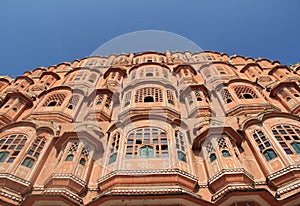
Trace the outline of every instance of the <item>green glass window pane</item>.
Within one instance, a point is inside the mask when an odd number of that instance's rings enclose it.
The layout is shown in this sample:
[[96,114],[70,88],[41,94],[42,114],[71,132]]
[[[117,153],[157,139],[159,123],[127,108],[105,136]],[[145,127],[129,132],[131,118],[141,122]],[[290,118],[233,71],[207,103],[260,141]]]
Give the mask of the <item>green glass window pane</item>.
[[298,155],[299,153],[300,155],[300,143],[298,142],[295,142],[291,143],[291,145]]
[[65,161],[73,161],[74,157],[74,155],[70,154],[72,155],[69,155],[67,156]]
[[225,157],[229,157],[230,155],[229,151],[225,150],[222,151],[222,156]]
[[145,158],[153,158],[154,156],[154,148],[150,146],[145,146],[141,148],[140,151],[140,157]]
[[85,166],[86,162],[87,161],[83,158],[81,158],[79,163],[83,166]]
[[215,154],[211,154],[210,157],[210,162],[214,162],[217,158]]
[[9,154],[9,152],[0,152],[0,162],[4,162],[8,156]]
[[33,165],[35,161],[32,159],[27,157],[27,159],[26,157],[22,163],[23,166],[30,168],[32,168]]
[[186,158],[186,154],[181,151],[177,151],[177,153],[178,159],[184,162],[187,162]]

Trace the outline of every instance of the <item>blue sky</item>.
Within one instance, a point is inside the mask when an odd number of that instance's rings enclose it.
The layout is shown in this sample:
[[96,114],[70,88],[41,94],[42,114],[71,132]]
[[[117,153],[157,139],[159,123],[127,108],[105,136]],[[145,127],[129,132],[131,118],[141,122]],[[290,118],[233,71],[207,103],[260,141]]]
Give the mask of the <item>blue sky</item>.
[[33,0],[22,1],[0,0],[0,7],[0,75],[19,76],[25,71],[34,69],[41,66],[48,66],[88,56],[102,44],[120,35],[130,32],[142,30],[161,30],[171,32],[185,37],[194,42],[204,50],[210,50],[228,53],[230,55],[237,54],[255,58],[262,57],[274,60],[278,60],[283,64],[295,63],[300,61],[300,43],[299,39],[300,1],[296,0],[283,1],[279,0],[225,0],[206,1],[198,0],[169,0],[153,0],[149,1],[143,0],[88,0],[84,1],[74,0],[51,0],[47,1]]

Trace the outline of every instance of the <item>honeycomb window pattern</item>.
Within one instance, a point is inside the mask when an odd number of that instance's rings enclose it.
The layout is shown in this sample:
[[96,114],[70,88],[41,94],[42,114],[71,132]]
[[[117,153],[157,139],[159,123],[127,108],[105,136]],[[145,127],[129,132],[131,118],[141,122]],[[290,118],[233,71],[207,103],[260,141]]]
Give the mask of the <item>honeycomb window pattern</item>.
[[223,89],[221,92],[222,99],[223,99],[226,104],[233,102],[233,99],[231,95],[227,89]]
[[80,165],[85,166],[89,156],[90,150],[90,149],[86,144],[82,149],[79,162]]
[[55,93],[57,94],[53,94],[48,97],[45,101],[43,105],[44,107],[51,106],[61,106],[66,97],[66,95],[62,93]]
[[175,104],[173,92],[171,90],[167,90],[167,99],[169,104],[174,105]]
[[135,98],[135,103],[150,102],[163,102],[163,99],[162,90],[158,88],[154,88],[148,87],[147,88],[143,88],[136,91]]
[[74,95],[70,98],[67,108],[71,109],[71,110],[75,108],[79,101],[79,95]]
[[217,141],[217,142],[219,149],[220,151],[221,149],[222,156],[226,157],[230,156],[229,149],[228,145],[226,141],[227,137],[223,138],[225,137],[220,137]]
[[245,86],[238,86],[234,87],[234,90],[237,95],[239,99],[251,99],[258,98],[257,94],[249,87]]
[[102,104],[104,99],[104,98],[103,94],[97,94],[97,95],[94,102],[96,107],[97,106],[98,106]]

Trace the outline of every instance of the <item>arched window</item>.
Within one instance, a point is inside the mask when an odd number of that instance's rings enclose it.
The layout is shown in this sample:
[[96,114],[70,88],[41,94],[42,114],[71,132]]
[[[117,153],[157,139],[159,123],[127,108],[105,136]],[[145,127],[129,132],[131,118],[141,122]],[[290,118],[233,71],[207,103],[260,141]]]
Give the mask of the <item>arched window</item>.
[[0,163],[5,161],[9,154],[9,152],[0,152]]
[[26,142],[27,138],[25,135],[19,134],[10,134],[12,135],[4,136],[6,137],[0,139],[0,162],[6,162],[10,163],[13,162],[18,155],[20,153]]
[[110,108],[111,104],[111,97],[107,96],[106,100],[105,105],[106,108]]
[[35,160],[29,157],[26,157],[22,163],[23,166],[30,168],[32,168],[33,164],[34,164]]
[[276,139],[279,143],[283,149],[286,153],[287,154],[293,154],[295,153],[300,154],[299,146],[300,144],[300,137],[299,139],[300,132],[300,128],[291,125],[287,125],[283,124],[285,125],[279,125],[272,127],[272,132]]
[[192,87],[192,91],[193,91],[196,97],[196,99],[198,102],[205,101],[206,101],[206,98],[204,92],[198,87]]
[[120,132],[119,134],[118,132],[114,134],[110,140],[110,154],[108,164],[110,164],[116,161],[117,160],[117,156],[119,147],[120,139]]
[[74,159],[74,153],[75,155],[77,151],[79,146],[79,142],[76,140],[72,140],[67,150],[67,155],[65,161],[73,161]]
[[233,102],[233,99],[231,95],[227,89],[223,89],[221,92],[222,99],[223,99],[226,104]]
[[69,154],[66,158],[65,161],[73,161],[74,157],[74,155],[73,154]]
[[158,128],[146,127],[148,128],[144,128],[136,129],[130,132],[127,138],[126,153],[125,157],[128,158],[136,158],[134,157],[147,158],[153,157],[158,158],[163,157],[167,157],[169,156],[168,147],[168,143],[167,136],[165,131]]
[[167,90],[167,99],[169,104],[174,105],[174,99],[173,92],[171,90]]
[[98,106],[102,104],[104,98],[103,94],[97,94],[96,98],[95,99],[95,105]]
[[263,152],[263,154],[267,161],[271,160],[277,157],[277,156],[273,149],[267,149],[267,150]]
[[89,147],[85,145],[82,149],[80,156],[80,159],[79,164],[83,166],[85,166],[88,158],[89,157],[90,149]]
[[236,86],[238,87],[234,87],[234,90],[237,95],[239,99],[251,99],[258,98],[257,94],[249,87],[245,86]]
[[94,83],[96,79],[97,75],[94,73],[93,72],[90,76],[88,81],[92,83]]
[[187,162],[186,157],[186,141],[184,136],[183,133],[178,130],[175,130],[175,138],[176,144],[177,158],[182,161],[185,162]]
[[209,157],[211,163],[215,161],[217,159],[216,154],[212,153]]
[[79,101],[79,95],[74,95],[70,98],[67,108],[72,110],[73,109],[75,108]]
[[44,137],[37,137],[36,139],[31,146],[27,153],[26,157],[23,162],[22,165],[27,167],[31,169],[34,163],[38,158],[39,157],[44,146],[46,141]]
[[187,100],[190,106],[191,105],[194,103],[192,96],[190,94],[187,96]]
[[79,163],[83,166],[85,166],[86,162],[87,161],[83,158],[81,158]]
[[277,157],[276,153],[275,153],[269,140],[261,130],[255,130],[253,134],[253,137],[255,141],[258,146],[260,151],[265,157],[267,161],[271,160]]
[[55,93],[57,94],[53,94],[48,97],[45,101],[43,105],[44,107],[55,106],[60,106],[62,104],[66,97],[66,95],[61,93]]
[[231,155],[230,154],[228,150],[229,150],[228,145],[225,138],[224,137],[220,137],[217,141],[219,149],[219,151],[220,149],[223,157],[227,157]]
[[127,92],[124,98],[124,107],[128,106],[130,104],[131,96],[131,91]]
[[152,72],[148,72],[147,74],[146,72],[146,77],[152,77],[153,75],[153,73]]
[[136,91],[135,98],[135,103],[148,102],[163,102],[163,99],[162,90],[158,88],[153,88],[147,87],[149,88],[143,88]]

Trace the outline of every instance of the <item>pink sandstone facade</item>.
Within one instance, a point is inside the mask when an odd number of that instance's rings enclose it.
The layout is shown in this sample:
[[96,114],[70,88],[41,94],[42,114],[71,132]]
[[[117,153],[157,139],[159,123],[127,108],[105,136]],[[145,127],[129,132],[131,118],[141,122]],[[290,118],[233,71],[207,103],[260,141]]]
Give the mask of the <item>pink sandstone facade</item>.
[[14,79],[7,77],[0,77],[0,205],[27,205],[32,206],[49,205],[87,205],[91,206],[106,205],[144,205],[153,206],[164,205],[173,206],[178,205],[259,206],[300,205],[300,73],[300,65],[288,67],[277,61],[247,58],[209,51],[196,53],[168,51],[164,53],[151,52],[123,54],[106,57],[96,56],[44,68],[37,68]]

